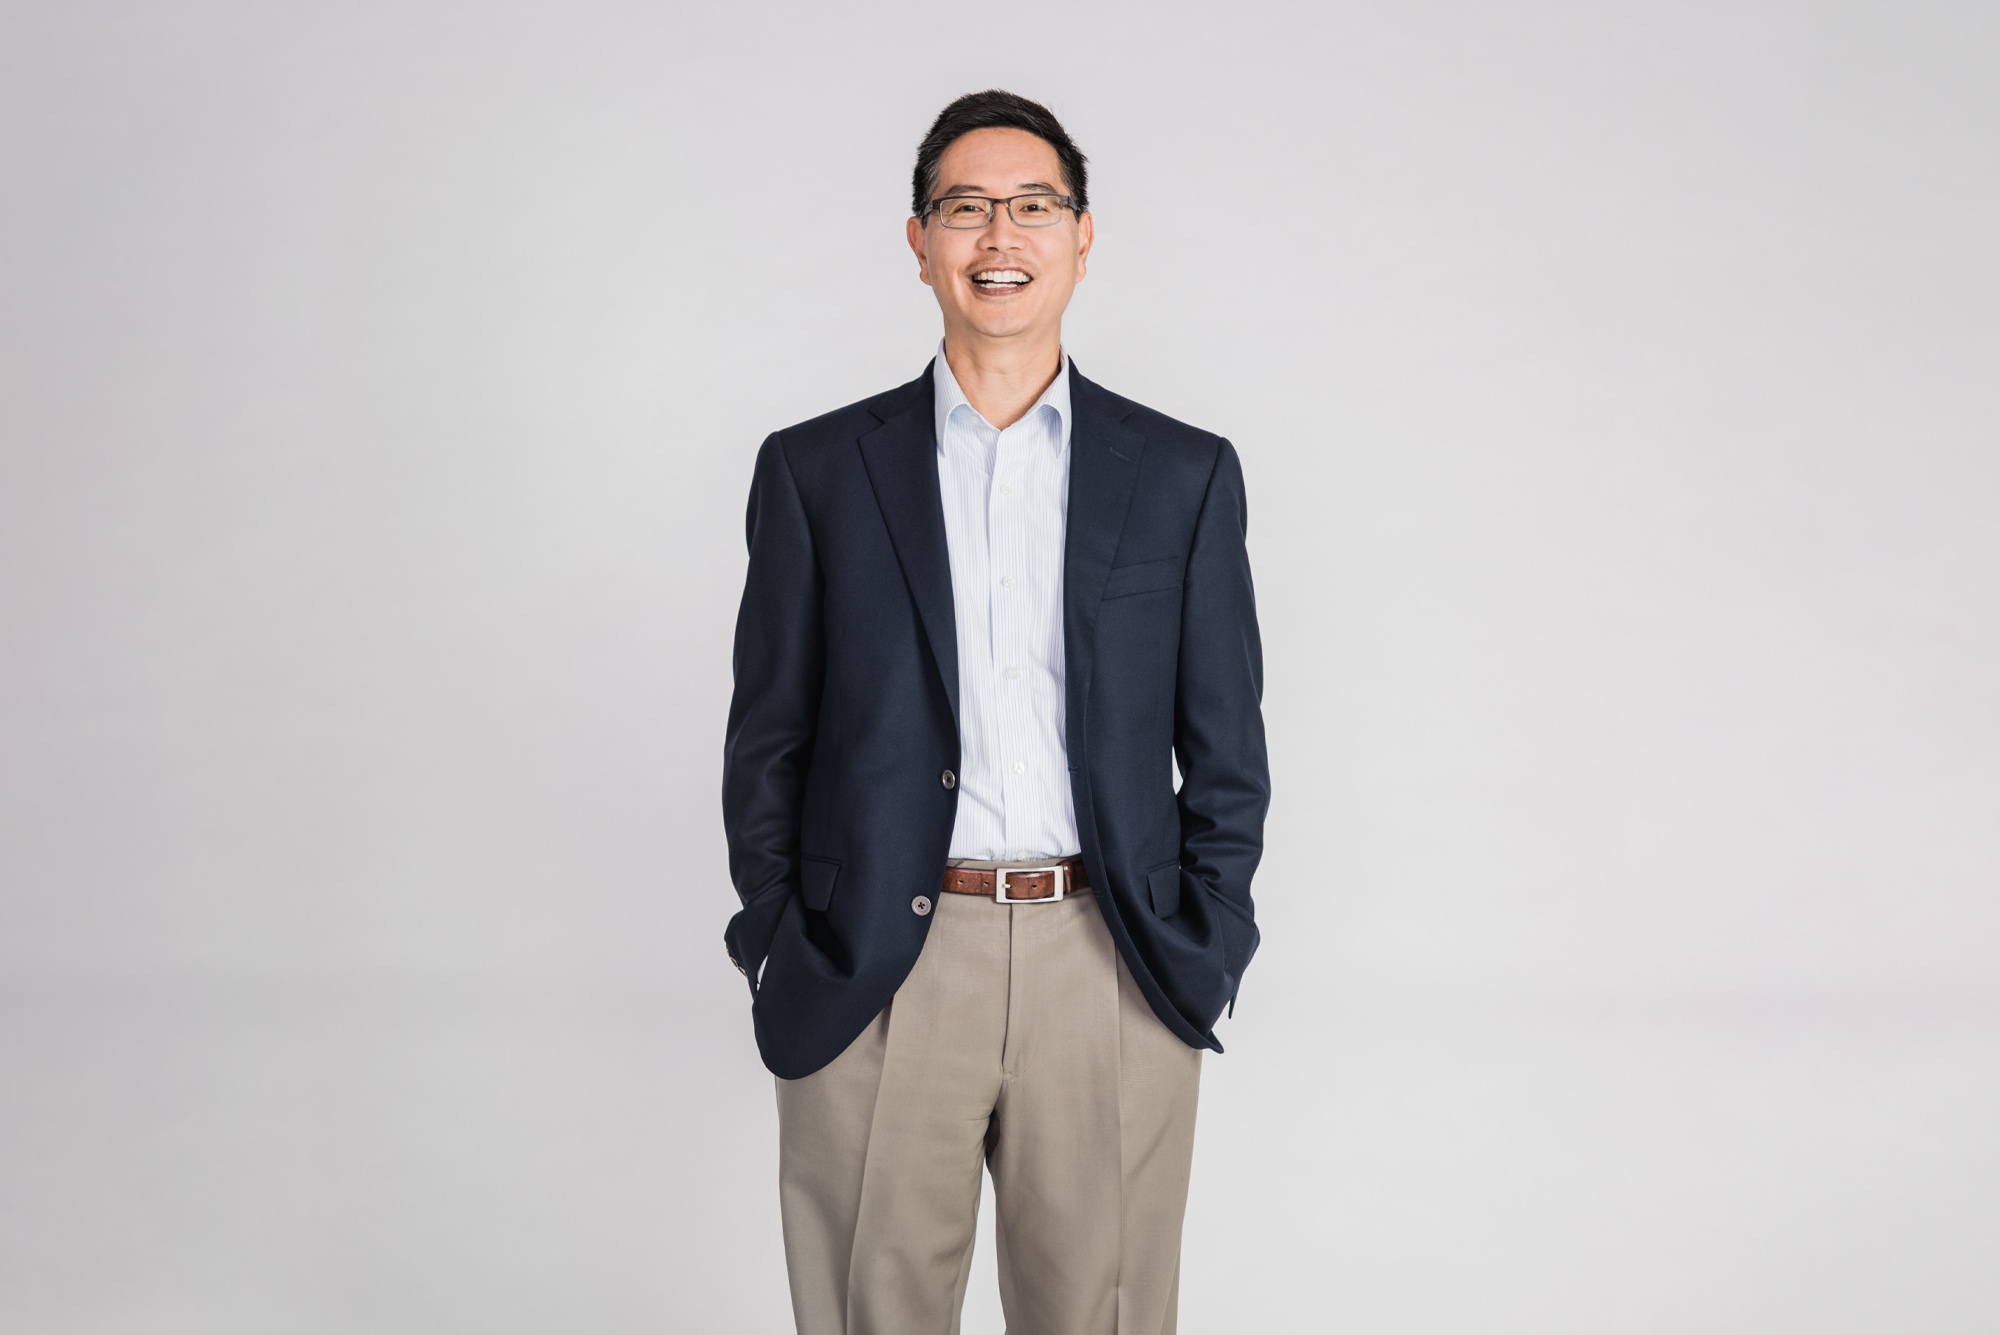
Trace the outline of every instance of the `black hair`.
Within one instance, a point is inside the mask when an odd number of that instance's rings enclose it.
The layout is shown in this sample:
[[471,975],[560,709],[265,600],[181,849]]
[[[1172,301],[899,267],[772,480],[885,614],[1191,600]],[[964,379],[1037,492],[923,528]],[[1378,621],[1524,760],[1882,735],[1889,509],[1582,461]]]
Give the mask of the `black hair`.
[[1067,190],[1079,215],[1087,210],[1087,160],[1052,113],[1041,104],[998,88],[961,96],[942,110],[919,146],[913,178],[912,213],[921,217],[938,183],[939,162],[945,150],[964,134],[984,128],[1017,128],[1037,136],[1054,148]]

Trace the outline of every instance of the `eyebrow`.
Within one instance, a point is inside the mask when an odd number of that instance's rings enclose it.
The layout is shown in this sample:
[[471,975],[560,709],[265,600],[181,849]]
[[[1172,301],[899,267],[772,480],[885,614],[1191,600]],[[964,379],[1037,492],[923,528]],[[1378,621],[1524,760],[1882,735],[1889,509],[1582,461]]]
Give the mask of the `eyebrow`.
[[[972,195],[983,198],[991,197],[984,194],[982,187],[975,185],[955,185],[944,190],[939,197],[944,198],[962,195]],[[1019,183],[1016,189],[1033,193],[1060,193],[1047,182],[1033,181]]]

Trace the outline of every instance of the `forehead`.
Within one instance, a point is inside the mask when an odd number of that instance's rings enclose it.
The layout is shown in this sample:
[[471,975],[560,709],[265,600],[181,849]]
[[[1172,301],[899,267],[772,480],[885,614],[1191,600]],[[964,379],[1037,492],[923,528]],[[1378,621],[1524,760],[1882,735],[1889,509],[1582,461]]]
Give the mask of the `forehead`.
[[957,189],[1002,194],[1040,184],[1062,186],[1061,167],[1053,147],[1045,140],[1024,130],[1004,127],[974,130],[953,141],[939,158],[938,191],[942,193]]

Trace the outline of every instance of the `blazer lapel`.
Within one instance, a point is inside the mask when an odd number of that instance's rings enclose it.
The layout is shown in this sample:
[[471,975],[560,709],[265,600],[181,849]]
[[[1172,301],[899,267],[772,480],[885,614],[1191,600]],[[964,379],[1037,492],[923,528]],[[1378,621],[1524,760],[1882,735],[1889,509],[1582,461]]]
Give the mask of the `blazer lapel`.
[[1064,623],[1068,745],[1073,762],[1083,754],[1081,729],[1091,673],[1094,625],[1139,472],[1146,437],[1122,424],[1129,407],[1080,375],[1071,363],[1072,434],[1064,577]]
[[927,635],[949,704],[955,729],[959,718],[959,677],[950,565],[936,458],[937,446],[933,416],[934,382],[929,368],[918,380],[905,387],[912,392],[878,410],[871,408],[882,424],[858,440],[864,463],[903,573]]

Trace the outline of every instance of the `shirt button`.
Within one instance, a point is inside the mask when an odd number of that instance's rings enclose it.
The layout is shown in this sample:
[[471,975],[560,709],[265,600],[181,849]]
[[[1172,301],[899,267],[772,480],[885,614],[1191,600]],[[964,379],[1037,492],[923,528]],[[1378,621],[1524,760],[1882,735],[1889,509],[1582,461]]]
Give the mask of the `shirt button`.
[[932,902],[927,896],[919,895],[911,901],[912,911],[919,916],[924,916],[930,914],[932,907]]
[[1015,577],[1010,575],[1002,577],[1001,583],[1004,588],[1014,588],[1016,583]]
[[956,777],[952,771],[948,769],[942,772],[941,782],[944,789],[950,790],[956,787]]
[[1022,675],[1020,668],[1009,668],[1007,671],[1007,677],[1011,680],[1018,680]]
[[1013,764],[1013,771],[1016,775],[1025,773],[1025,763],[1018,761]]
[[1007,484],[1002,484],[1000,490],[1002,495],[1013,495],[1013,488]]

